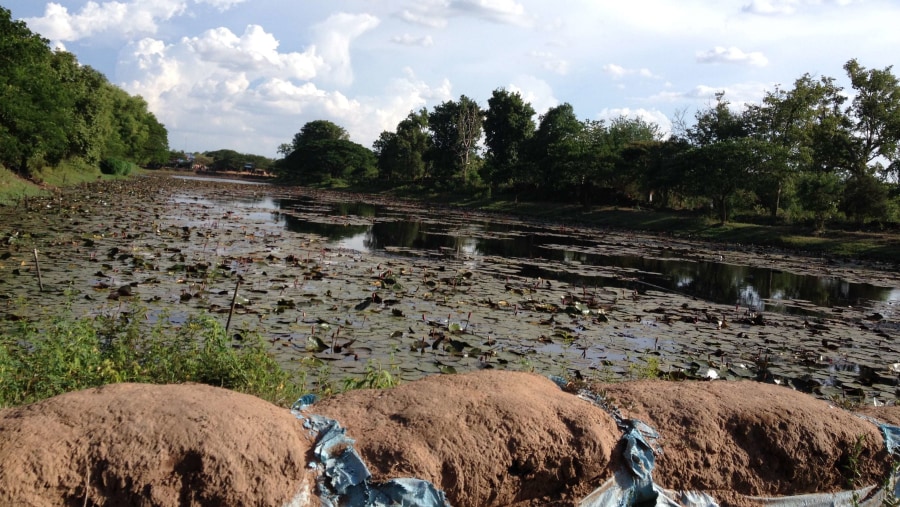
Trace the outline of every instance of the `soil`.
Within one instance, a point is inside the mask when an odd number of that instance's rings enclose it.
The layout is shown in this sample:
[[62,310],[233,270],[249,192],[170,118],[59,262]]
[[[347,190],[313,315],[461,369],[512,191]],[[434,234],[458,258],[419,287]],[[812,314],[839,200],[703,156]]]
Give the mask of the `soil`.
[[302,427],[290,412],[251,396],[203,385],[165,385],[118,384],[59,396],[30,405],[0,411],[0,504],[27,506],[87,506],[91,505],[176,506],[242,505],[251,506],[281,506],[294,499],[307,506],[314,479],[306,465],[311,442]]
[[[316,505],[310,435],[290,412],[250,396],[197,384],[164,386],[120,384],[63,395],[28,406],[0,411],[0,505],[127,505],[164,506],[260,505]],[[355,390],[316,403],[308,411],[337,419],[347,431],[377,482],[405,476],[429,480],[445,492],[452,506],[572,506],[623,468],[621,434],[612,417],[597,405],[565,391],[543,376],[520,372],[484,371],[466,374],[432,376],[388,390]],[[656,483],[668,489],[706,491],[724,506],[755,506],[754,498],[845,491],[852,476],[857,487],[882,484],[891,464],[877,427],[867,420],[792,389],[754,382],[640,381],[590,386],[626,417],[639,418],[659,430],[662,450],[652,475]],[[864,411],[891,423],[900,419],[896,406]]]
[[338,420],[357,441],[357,446],[377,480],[408,476],[429,480],[446,493],[450,503],[455,506],[547,505],[587,494],[608,476],[610,460],[620,434],[611,416],[584,400],[565,392],[544,376],[518,372],[484,371],[471,374],[433,376],[386,391],[353,391],[335,397],[313,407],[312,411]]
[[595,384],[591,389],[602,394],[628,418],[636,418],[649,424],[660,433],[663,453],[657,460],[653,476],[656,482],[667,489],[706,491],[719,498],[734,494],[764,497],[833,492],[847,490],[854,472],[859,473],[855,487],[882,483],[890,471],[890,457],[886,451],[880,431],[874,424],[847,411],[785,387],[757,382],[687,381],[683,382],[639,381],[614,384]]

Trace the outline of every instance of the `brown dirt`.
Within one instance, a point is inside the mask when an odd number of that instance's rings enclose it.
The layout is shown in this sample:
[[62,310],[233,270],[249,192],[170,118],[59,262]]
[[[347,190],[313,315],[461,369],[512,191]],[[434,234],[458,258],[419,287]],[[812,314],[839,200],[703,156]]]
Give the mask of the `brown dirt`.
[[640,381],[624,383],[594,385],[593,389],[606,395],[622,412],[623,416],[642,420],[659,430],[664,455],[658,458],[653,477],[658,484],[669,489],[706,491],[723,500],[723,504],[740,504],[734,493],[757,496],[782,496],[820,492],[833,492],[848,489],[850,458],[859,436],[866,438],[859,456],[859,486],[879,484],[889,471],[890,459],[884,448],[882,436],[874,425],[842,409],[785,387],[755,382]]
[[588,402],[563,392],[549,379],[535,374],[486,370],[471,374],[433,376],[386,391],[354,391],[324,401],[313,407],[312,411],[338,420],[357,441],[356,445],[377,480],[408,476],[428,480],[446,493],[453,506],[552,505],[554,501],[577,498],[599,486],[609,475],[609,460],[620,434],[611,417]]
[[300,495],[310,493],[313,484],[306,466],[310,444],[301,425],[289,412],[254,397],[204,385],[174,385],[164,386],[120,384],[58,396],[32,405],[0,411],[0,505],[56,506],[113,505],[159,506],[240,505],[274,506],[283,504]]
[[[0,411],[0,505],[147,505],[281,505],[298,498],[296,505],[315,505],[312,471],[307,468],[311,442],[303,425],[286,410],[253,397],[203,385],[164,386],[121,384],[64,395],[28,406]],[[337,419],[346,429],[378,482],[404,476],[432,481],[454,506],[571,506],[609,478],[620,465],[619,431],[604,410],[561,390],[543,375],[487,370],[468,374],[431,376],[390,390],[353,391],[324,400],[309,411]],[[626,416],[641,419],[660,431],[662,450],[652,477],[666,489],[706,491],[726,507],[754,505],[747,496],[782,496],[847,490],[855,444],[864,436],[859,455],[857,486],[880,484],[891,464],[876,426],[844,410],[788,388],[753,382],[637,382],[592,385]],[[862,411],[886,422],[900,423],[900,407],[879,407]]]

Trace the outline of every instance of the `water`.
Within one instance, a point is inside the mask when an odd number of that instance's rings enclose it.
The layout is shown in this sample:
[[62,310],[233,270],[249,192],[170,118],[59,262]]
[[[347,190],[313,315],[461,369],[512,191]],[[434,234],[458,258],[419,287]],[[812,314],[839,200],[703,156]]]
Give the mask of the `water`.
[[651,256],[631,252],[629,248],[611,248],[602,237],[593,237],[581,231],[501,220],[493,221],[458,213],[432,214],[415,213],[361,202],[323,203],[310,198],[225,198],[218,200],[185,197],[184,200],[229,210],[238,208],[253,219],[268,221],[289,231],[326,237],[333,247],[403,256],[454,255],[465,256],[477,263],[489,263],[498,258],[517,260],[519,276],[562,282],[574,285],[618,287],[628,291],[662,290],[681,293],[707,301],[761,311],[797,314],[817,314],[822,308],[854,306],[889,308],[900,301],[900,288],[881,287],[865,283],[852,283],[837,277],[816,276],[728,263],[715,258],[685,258],[683,254],[660,251]]

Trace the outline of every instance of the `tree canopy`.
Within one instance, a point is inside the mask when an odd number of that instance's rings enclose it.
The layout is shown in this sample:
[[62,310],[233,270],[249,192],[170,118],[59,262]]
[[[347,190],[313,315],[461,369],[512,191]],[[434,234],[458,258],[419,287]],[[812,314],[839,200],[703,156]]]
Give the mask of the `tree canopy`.
[[168,155],[167,131],[150,111],[142,98],[130,95],[109,83],[103,75],[88,66],[81,66],[71,53],[50,50],[47,40],[31,32],[23,22],[13,20],[8,9],[0,7],[0,163],[22,175],[28,176],[32,169],[44,165],[54,165],[66,159],[79,159],[94,165],[107,158],[123,159],[138,164],[163,163]]

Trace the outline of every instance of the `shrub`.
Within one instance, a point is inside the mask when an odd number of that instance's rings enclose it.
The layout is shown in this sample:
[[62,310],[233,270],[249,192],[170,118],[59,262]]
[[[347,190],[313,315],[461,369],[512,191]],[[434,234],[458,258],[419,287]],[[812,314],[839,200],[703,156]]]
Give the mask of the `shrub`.
[[100,169],[103,174],[119,176],[126,176],[131,173],[134,166],[134,164],[130,162],[113,158],[108,158],[100,161]]
[[283,369],[268,352],[263,339],[258,335],[245,335],[240,343],[233,342],[226,334],[222,325],[212,317],[204,314],[190,317],[180,326],[161,318],[151,329],[145,329],[143,312],[137,314],[75,319],[63,317],[34,324],[26,324],[13,331],[0,334],[0,407],[29,403],[67,392],[120,382],[170,383],[197,382],[218,386],[254,395],[285,407],[304,393],[304,386],[297,374],[292,374]]

